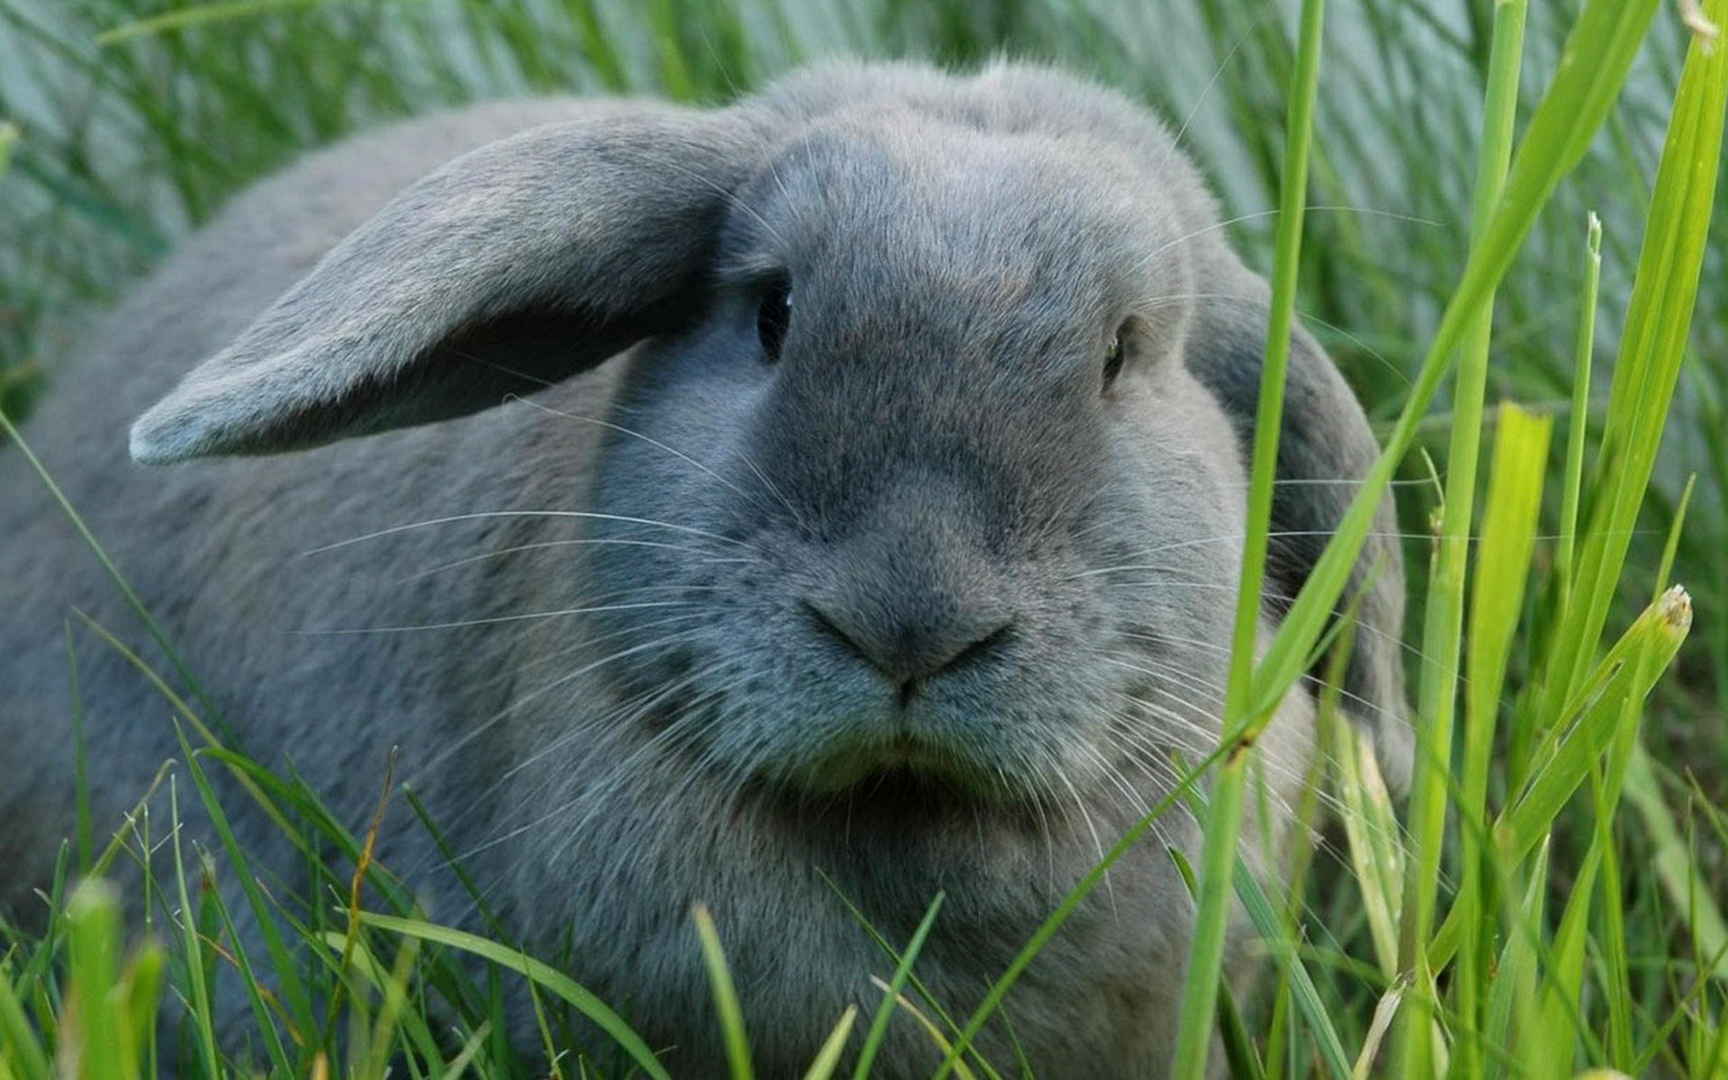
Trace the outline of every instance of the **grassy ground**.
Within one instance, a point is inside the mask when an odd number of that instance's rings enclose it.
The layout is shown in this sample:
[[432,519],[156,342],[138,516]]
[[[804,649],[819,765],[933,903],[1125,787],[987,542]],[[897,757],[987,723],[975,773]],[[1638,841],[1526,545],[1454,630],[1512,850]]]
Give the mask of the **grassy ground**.
[[[1238,1075],[1346,1075],[1386,1035],[1376,1074],[1565,1076],[1586,1065],[1693,1078],[1728,1076],[1728,937],[1719,912],[1728,884],[1728,586],[1728,215],[1712,215],[1724,58],[1699,51],[1681,78],[1693,34],[1655,0],[1533,5],[1467,0],[1334,0],[1315,70],[1319,5],[1086,3],[1081,0],[831,4],[764,1],[480,4],[446,0],[249,2],[199,9],[163,0],[0,0],[0,116],[20,129],[0,189],[0,406],[18,415],[51,386],[56,354],[78,312],[113,292],[242,184],[305,149],[372,121],[475,98],[543,91],[619,91],[717,102],[824,52],[930,56],[963,64],[1003,51],[1064,61],[1186,119],[1184,140],[1225,194],[1240,242],[1326,342],[1397,450],[1378,479],[1397,484],[1415,577],[1409,634],[1426,756],[1409,804],[1389,807],[1348,739],[1332,746],[1343,822],[1308,876],[1327,885],[1257,911],[1279,958],[1277,989],[1232,1046]],[[259,997],[259,1055],[283,1073],[311,1068],[324,1031],[359,1029],[348,1071],[369,1076],[398,1048],[429,1074],[464,1060],[487,1072],[544,1071],[491,1036],[488,987],[465,985],[444,951],[403,949],[425,925],[363,930],[359,912],[329,925],[282,926],[285,938],[333,936],[348,969],[332,963],[302,977],[349,989],[340,1019]],[[196,1007],[208,973],[227,914],[205,892],[167,949],[115,967],[110,908],[87,892],[46,941],[1,935],[0,1078],[46,1076],[25,1016],[54,1044],[85,1046],[85,1075],[128,1077],[136,1046],[91,1042],[90,1032],[142,1030],[155,967]],[[1319,625],[1300,606],[1267,663],[1238,677],[1231,720],[1251,730],[1263,701],[1307,654]],[[1217,813],[1210,862],[1197,868],[1204,919],[1229,893],[1231,813]],[[310,792],[271,788],[308,832],[357,858],[365,839],[322,817]],[[458,1045],[434,1040],[420,1004],[434,989],[463,1003]],[[189,1070],[224,1069],[194,1024],[184,1035]],[[1203,979],[1190,999],[1190,1031],[1210,1030],[1216,1009]],[[1226,754],[1209,796],[1228,809],[1234,765]],[[197,858],[161,884],[197,897]],[[1289,107],[1316,71],[1313,117]],[[1671,580],[1687,587],[1690,608],[1671,595],[1638,617]],[[1576,25],[1581,62],[1560,66],[1562,43]],[[345,894],[353,863],[336,860],[328,883]],[[580,994],[546,976],[548,1005]]]

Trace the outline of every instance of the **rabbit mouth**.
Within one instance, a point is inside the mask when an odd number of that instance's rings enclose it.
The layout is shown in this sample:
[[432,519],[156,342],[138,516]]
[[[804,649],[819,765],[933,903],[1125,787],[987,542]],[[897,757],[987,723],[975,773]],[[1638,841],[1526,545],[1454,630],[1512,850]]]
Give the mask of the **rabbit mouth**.
[[839,794],[852,803],[864,802],[895,806],[908,810],[941,808],[977,801],[977,795],[971,786],[958,781],[951,774],[909,766],[895,766],[873,772],[840,790]]
[[909,735],[900,735],[871,746],[850,748],[798,770],[792,782],[808,794],[841,796],[852,799],[950,803],[956,800],[1001,799],[1001,781],[949,748]]

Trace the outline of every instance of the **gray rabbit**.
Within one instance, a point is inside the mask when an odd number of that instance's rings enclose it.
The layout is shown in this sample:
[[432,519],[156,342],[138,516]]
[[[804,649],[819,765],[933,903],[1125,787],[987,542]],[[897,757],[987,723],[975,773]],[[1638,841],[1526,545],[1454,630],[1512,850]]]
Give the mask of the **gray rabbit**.
[[[357,830],[376,803],[390,751],[509,930],[531,950],[567,943],[573,977],[621,1009],[678,1076],[720,1075],[720,1040],[689,911],[710,906],[736,974],[761,1076],[797,1076],[846,1005],[873,1007],[889,965],[840,897],[901,945],[939,889],[948,897],[917,974],[950,1011],[964,1016],[1064,893],[1216,738],[1245,502],[1245,463],[1264,340],[1266,286],[1227,248],[1213,200],[1163,124],[1121,96],[1056,71],[1005,62],[962,77],[915,65],[836,65],[805,71],[722,110],[622,101],[548,101],[475,107],[364,136],[313,156],[238,198],[68,356],[25,434],[169,637],[240,749],[309,778]],[[0,905],[27,921],[74,816],[66,619],[77,607],[179,681],[21,453],[0,450],[0,821]],[[1161,1077],[1167,1072],[1192,908],[1164,846],[1196,847],[1192,818],[1170,812],[1027,970],[979,1047],[1004,1069],[1020,1047],[1041,1076]],[[1300,330],[1294,344],[1264,625],[1273,629],[1377,450],[1361,410],[1328,359]],[[133,666],[90,634],[74,634],[98,822],[112,826],[176,748],[168,703]],[[1388,516],[1359,562],[1360,620],[1344,698],[1396,779],[1410,757],[1398,649],[1404,580]],[[382,831],[381,858],[415,877],[434,919],[470,921],[474,904],[398,799]],[[1314,751],[1312,691],[1294,691],[1260,746],[1271,806],[1297,801]],[[878,1062],[879,1076],[923,1076],[941,1055],[904,1013]],[[287,881],[300,859],[269,820],[233,801],[241,843]]]

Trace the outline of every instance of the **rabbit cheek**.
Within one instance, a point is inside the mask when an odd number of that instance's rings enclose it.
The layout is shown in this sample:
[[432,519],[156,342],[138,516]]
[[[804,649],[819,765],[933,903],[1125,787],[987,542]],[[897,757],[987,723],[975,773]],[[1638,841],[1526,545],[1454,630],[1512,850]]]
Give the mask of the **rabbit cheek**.
[[1099,644],[1116,670],[1126,708],[1114,720],[1113,742],[1124,745],[1154,745],[1194,760],[1209,752],[1215,740],[1226,672],[1247,484],[1227,424],[1211,401],[1176,364],[1150,372],[1150,382],[1121,400],[1113,417],[1115,477],[1110,494],[1092,506],[1091,523],[1082,523],[1096,603],[1117,621]]

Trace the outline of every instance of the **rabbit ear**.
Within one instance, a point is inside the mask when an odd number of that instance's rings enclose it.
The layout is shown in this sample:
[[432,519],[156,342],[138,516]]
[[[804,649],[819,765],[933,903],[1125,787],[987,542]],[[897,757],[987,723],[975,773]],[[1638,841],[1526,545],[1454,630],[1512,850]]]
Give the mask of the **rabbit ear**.
[[[1366,474],[1381,452],[1357,400],[1328,356],[1299,326],[1292,337],[1272,515],[1267,585],[1275,606],[1285,607],[1306,581],[1356,493],[1352,481]],[[1392,499],[1383,501],[1340,606],[1356,603],[1356,627],[1340,703],[1351,716],[1373,733],[1381,771],[1395,791],[1407,787],[1415,750],[1402,668],[1403,563]],[[1217,397],[1235,424],[1245,459],[1252,454],[1252,432],[1264,359],[1268,313],[1258,281],[1246,299],[1203,303],[1196,312],[1187,343],[1187,366]]]
[[164,463],[205,455],[277,452],[469,413],[593,367],[635,341],[668,328],[692,304],[726,197],[757,153],[758,141],[740,111],[706,112],[617,103],[592,105],[577,121],[536,128],[467,153],[413,185],[328,253],[312,272],[273,304],[230,346],[201,364],[132,426],[131,455],[140,462]]

